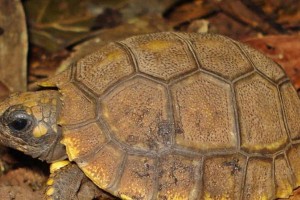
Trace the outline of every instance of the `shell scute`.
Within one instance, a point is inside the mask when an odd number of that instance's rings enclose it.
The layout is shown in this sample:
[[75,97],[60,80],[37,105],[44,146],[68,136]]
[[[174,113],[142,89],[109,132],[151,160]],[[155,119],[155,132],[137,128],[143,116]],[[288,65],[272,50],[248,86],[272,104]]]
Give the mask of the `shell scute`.
[[91,156],[88,161],[86,160],[83,162],[79,162],[78,164],[79,166],[88,177],[99,187],[103,189],[109,189],[109,187],[113,186],[118,177],[118,173],[120,169],[122,162],[123,164],[124,155],[122,151],[113,145],[106,145],[99,151],[95,152],[94,156]]
[[126,161],[124,166],[124,170],[116,193],[120,195],[132,196],[134,200],[135,199],[151,199],[154,191],[155,185],[156,166],[155,159],[144,156],[134,155],[129,155]]
[[91,96],[87,95],[87,94],[82,92],[79,88],[70,82],[61,87],[61,90],[63,103],[61,112],[58,123],[61,125],[65,125],[76,124],[90,120],[91,120],[97,117],[96,100]]
[[257,158],[253,157],[248,160],[246,172],[246,177],[243,195],[243,199],[247,200],[258,199],[273,199],[275,195],[275,193],[273,185],[274,185],[272,171],[273,166],[272,168],[273,162],[272,164],[272,159],[262,158]]
[[162,133],[160,131],[160,124],[168,121],[168,98],[166,89],[161,85],[146,79],[140,78],[135,78],[135,79],[128,81],[106,96],[101,102],[103,120],[104,120],[115,138],[119,141],[131,147],[132,148],[147,151],[155,151],[170,145],[170,132]]
[[253,66],[258,70],[275,82],[278,82],[280,79],[285,77],[286,76],[284,70],[276,63],[269,58],[265,56],[261,53],[256,50],[253,49],[246,45],[239,43],[238,44],[241,48],[246,54],[253,63]]
[[235,84],[235,88],[237,104],[237,108],[239,115],[239,120],[241,135],[241,147],[248,152],[261,152],[266,150],[274,152],[282,148],[288,142],[288,135],[285,127],[281,104],[278,92],[276,86],[275,86],[262,77],[256,74],[257,75],[252,75],[240,80]]
[[204,161],[203,174],[203,190],[202,197],[209,199],[239,199],[241,194],[242,187],[244,179],[244,175],[246,168],[246,157],[238,154],[234,154],[232,155],[216,156],[212,156],[208,158]]
[[86,156],[92,153],[101,147],[106,144],[107,140],[108,141],[103,132],[97,123],[93,123],[73,129],[71,129],[65,128],[64,133],[64,137],[61,143],[65,145],[67,149],[67,153],[70,160],[74,160],[74,159]]
[[112,85],[125,78],[131,75],[135,71],[134,66],[131,59],[122,47],[114,43],[111,43],[98,51],[78,61],[77,64],[75,76],[77,81],[81,82],[83,84],[98,95],[100,95]]
[[300,105],[299,96],[290,82],[287,82],[280,87],[281,95],[282,93],[283,105],[287,121],[287,126],[289,130],[291,138],[292,140],[300,139],[300,125],[299,121],[300,117]]
[[198,67],[196,62],[187,44],[171,33],[156,35],[147,35],[136,38],[130,38],[123,41],[124,44],[129,47],[131,51],[136,58],[137,66],[140,71],[151,76],[158,78],[167,82],[172,79],[186,73],[197,69]]
[[170,155],[166,155],[162,157],[160,165],[160,170],[158,176],[158,190],[157,199],[194,199],[198,196],[199,188],[199,172],[201,160],[201,157],[194,158],[185,156],[179,155],[175,153],[171,154]]
[[178,34],[187,40],[191,42],[192,46],[202,69],[206,70],[222,77],[226,79],[232,80],[242,75],[250,72],[254,70],[251,64],[245,57],[242,53],[240,49],[229,39],[225,37],[217,35],[209,34]]
[[174,100],[173,107],[176,123],[179,123],[183,131],[177,135],[175,140],[177,145],[190,148],[196,151],[209,151],[215,149],[231,149],[235,148],[237,144],[237,140],[235,126],[235,120],[233,112],[232,98],[230,85],[204,73],[199,73],[178,82],[171,87],[172,99]]

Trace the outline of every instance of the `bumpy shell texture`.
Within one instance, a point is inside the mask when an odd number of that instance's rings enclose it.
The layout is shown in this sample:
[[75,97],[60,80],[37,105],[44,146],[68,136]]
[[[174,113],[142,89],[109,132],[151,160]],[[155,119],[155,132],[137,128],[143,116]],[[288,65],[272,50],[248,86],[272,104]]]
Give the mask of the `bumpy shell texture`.
[[59,121],[63,129],[63,142],[66,146],[69,159],[76,162],[88,177],[101,188],[124,199],[268,199],[288,197],[292,193],[292,189],[300,185],[300,100],[281,67],[255,50],[223,36],[208,34],[159,33],[133,37],[120,42],[111,43],[92,54],[80,60],[67,70],[50,81],[55,82],[63,95],[63,105]]

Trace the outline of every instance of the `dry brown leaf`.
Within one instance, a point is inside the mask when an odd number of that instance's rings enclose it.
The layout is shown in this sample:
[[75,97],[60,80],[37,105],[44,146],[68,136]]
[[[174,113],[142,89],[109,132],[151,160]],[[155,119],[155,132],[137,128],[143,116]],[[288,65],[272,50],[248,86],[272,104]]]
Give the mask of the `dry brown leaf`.
[[28,45],[27,40],[27,36],[24,12],[20,1],[16,0],[13,1],[9,0],[0,0],[0,26],[1,24],[0,38],[0,98],[4,96],[9,92],[23,91],[26,90],[26,79],[27,81],[26,73],[27,53]]
[[209,23],[210,21],[209,32],[211,32],[221,34],[228,36],[234,39],[240,39],[251,36],[255,36],[259,33],[252,28],[242,23],[240,23],[227,15],[221,12],[219,13],[208,18]]
[[173,11],[166,15],[166,17],[170,24],[174,26],[180,25],[181,24],[185,22],[188,22],[195,19],[199,19],[212,13],[217,11],[219,9],[210,2],[212,1],[205,1],[199,0],[197,1],[189,2],[181,5],[175,8]]
[[224,0],[220,1],[218,0],[214,0],[216,6],[219,6],[222,11],[227,15],[230,16],[239,21],[246,24],[251,27],[255,29],[260,30],[265,33],[274,34],[279,32],[273,25],[271,22],[263,18],[256,13],[251,10],[244,4],[239,0]]
[[[97,28],[97,16],[104,18],[103,14],[105,15],[106,8],[110,7],[110,3],[106,3],[105,0],[42,0],[32,0],[23,2],[26,11],[29,23],[30,42],[43,48],[53,52],[60,50],[76,42],[89,35],[91,29],[96,25]],[[114,4],[119,4],[123,0],[114,0]]]

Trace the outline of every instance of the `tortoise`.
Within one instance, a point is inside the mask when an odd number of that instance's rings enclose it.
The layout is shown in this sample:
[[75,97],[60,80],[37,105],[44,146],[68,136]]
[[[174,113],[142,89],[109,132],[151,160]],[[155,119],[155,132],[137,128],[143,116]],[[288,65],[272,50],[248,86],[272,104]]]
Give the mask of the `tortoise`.
[[42,87],[37,91],[13,94],[1,103],[0,139],[3,144],[50,163],[51,175],[47,182],[47,190],[45,196],[50,199],[74,199],[84,177],[88,177],[97,187],[122,199],[223,199],[266,199],[285,198],[292,194],[293,189],[300,186],[300,109],[299,98],[288,77],[280,66],[262,54],[246,45],[221,35],[211,34],[165,32],[136,36],[117,42],[110,43],[91,54],[75,62],[65,71],[45,81],[38,83]]

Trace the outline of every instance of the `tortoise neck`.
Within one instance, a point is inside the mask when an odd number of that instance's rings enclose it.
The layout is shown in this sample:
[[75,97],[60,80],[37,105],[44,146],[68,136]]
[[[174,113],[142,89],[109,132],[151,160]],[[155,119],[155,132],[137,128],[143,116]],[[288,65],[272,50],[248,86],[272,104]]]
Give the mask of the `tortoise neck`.
[[55,95],[56,97],[55,113],[56,113],[54,118],[51,120],[54,122],[51,126],[57,127],[55,128],[57,129],[53,131],[52,134],[49,135],[50,137],[48,141],[48,145],[49,145],[47,152],[43,153],[45,154],[41,156],[40,159],[47,161],[49,163],[53,163],[51,162],[62,160],[66,158],[67,158],[66,150],[64,145],[62,143],[61,145],[62,135],[62,128],[59,124],[58,126],[58,119],[61,113],[60,113],[62,109],[61,95],[57,90]]
[[58,127],[58,129],[56,137],[49,149],[43,160],[45,160],[49,163],[51,163],[55,161],[62,160],[66,159],[67,157],[65,146],[62,144],[60,142],[62,138],[62,134],[61,127]]

